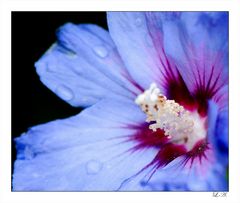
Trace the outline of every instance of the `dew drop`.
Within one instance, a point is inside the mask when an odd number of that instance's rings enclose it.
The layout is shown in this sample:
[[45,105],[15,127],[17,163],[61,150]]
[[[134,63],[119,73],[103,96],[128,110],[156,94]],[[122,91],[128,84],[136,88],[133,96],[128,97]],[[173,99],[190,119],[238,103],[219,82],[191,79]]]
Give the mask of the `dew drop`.
[[66,54],[67,57],[71,59],[74,59],[78,57],[76,53],[70,51],[69,50]]
[[95,174],[99,173],[99,172],[102,168],[102,163],[96,160],[92,160],[88,161],[88,162],[86,166],[87,173],[91,175],[95,175]]
[[56,72],[57,70],[57,66],[53,64],[48,64],[47,67],[47,71],[50,72]]
[[35,178],[38,178],[39,176],[39,174],[38,173],[34,173],[31,175]]
[[107,57],[108,53],[108,51],[106,47],[102,46],[97,46],[93,48],[94,51],[96,55],[102,58],[103,58]]
[[107,169],[111,169],[112,167],[112,165],[108,164],[106,166]]
[[74,95],[72,91],[72,90],[67,87],[63,85],[59,85],[61,86],[58,86],[56,90],[56,94],[61,98],[66,101],[69,101],[73,99]]
[[141,26],[142,24],[142,19],[141,18],[137,18],[135,21],[135,25],[137,26]]
[[82,76],[84,73],[83,68],[82,68],[78,66],[74,66],[73,69],[74,73],[78,74],[76,75]]

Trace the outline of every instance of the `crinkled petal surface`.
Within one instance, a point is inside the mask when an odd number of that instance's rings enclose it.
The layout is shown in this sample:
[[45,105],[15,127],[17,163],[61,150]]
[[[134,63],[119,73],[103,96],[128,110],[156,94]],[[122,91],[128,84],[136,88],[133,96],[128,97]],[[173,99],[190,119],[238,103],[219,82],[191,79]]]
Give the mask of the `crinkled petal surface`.
[[120,95],[132,99],[139,93],[139,89],[131,83],[126,70],[107,31],[95,25],[88,24],[76,25],[69,23],[61,27],[57,32],[58,40],[35,65],[38,73],[42,82],[50,89],[61,98],[73,106],[81,106],[85,107],[91,105],[110,94],[113,96]]
[[[13,187],[13,191],[99,191],[97,190],[108,191],[117,190],[122,182],[150,162],[155,155],[156,151],[152,149],[135,153],[126,152],[132,147],[134,143],[124,141],[123,137],[134,132],[124,126],[128,124],[142,122],[144,118],[143,114],[136,105],[128,101],[124,101],[120,99],[116,101],[108,99],[104,100],[93,106],[88,108],[78,115],[64,120],[58,120],[31,128],[27,133],[16,139],[18,156],[14,166]],[[137,177],[134,181],[125,186],[122,190],[144,190]]]

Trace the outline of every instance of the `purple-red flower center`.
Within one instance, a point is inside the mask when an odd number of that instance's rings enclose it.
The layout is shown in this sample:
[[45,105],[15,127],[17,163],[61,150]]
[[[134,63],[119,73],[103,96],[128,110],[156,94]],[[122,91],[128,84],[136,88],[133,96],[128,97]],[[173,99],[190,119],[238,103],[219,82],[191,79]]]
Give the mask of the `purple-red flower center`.
[[[133,141],[137,144],[129,151],[136,151],[149,148],[153,148],[156,149],[156,154],[152,161],[139,171],[138,174],[147,168],[152,167],[152,172],[149,177],[149,180],[156,171],[156,170],[167,165],[178,157],[182,157],[182,167],[189,166],[191,167],[195,159],[198,159],[201,164],[203,158],[207,160],[206,152],[209,148],[209,145],[207,141],[207,128],[206,123],[207,119],[205,115],[206,107],[200,108],[196,103],[191,96],[181,95],[177,90],[176,93],[175,98],[180,101],[181,106],[173,100],[169,100],[164,96],[160,92],[156,85],[157,84],[152,84],[149,89],[145,91],[137,97],[136,102],[146,114],[146,122],[135,126],[128,126],[128,128],[135,130],[135,134],[128,137],[128,141]],[[182,86],[183,90],[181,91],[187,91],[186,87]],[[181,97],[188,98],[185,100],[181,100]],[[187,95],[190,95],[186,92]]]

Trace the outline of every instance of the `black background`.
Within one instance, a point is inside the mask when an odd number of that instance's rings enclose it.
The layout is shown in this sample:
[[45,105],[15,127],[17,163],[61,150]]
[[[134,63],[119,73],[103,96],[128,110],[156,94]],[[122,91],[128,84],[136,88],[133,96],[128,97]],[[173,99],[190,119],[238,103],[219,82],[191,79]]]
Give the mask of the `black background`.
[[[75,114],[79,113],[81,109],[72,107],[60,99],[46,87],[41,83],[33,65],[56,40],[56,36],[55,33],[58,27],[68,22],[72,22],[77,24],[82,23],[90,23],[97,24],[107,29],[106,18],[105,12],[12,12],[12,139],[18,136],[32,126],[60,118],[65,118]],[[14,140],[12,143],[12,162],[14,162],[16,155]]]

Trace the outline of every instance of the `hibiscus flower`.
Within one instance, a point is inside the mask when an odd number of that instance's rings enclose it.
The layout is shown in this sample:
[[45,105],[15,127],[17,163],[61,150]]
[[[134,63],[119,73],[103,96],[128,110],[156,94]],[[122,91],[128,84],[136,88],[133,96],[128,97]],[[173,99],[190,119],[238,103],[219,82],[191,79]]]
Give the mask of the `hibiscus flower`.
[[228,12],[109,12],[107,16],[109,32],[95,25],[89,24],[76,25],[68,23],[59,28],[57,35],[58,39],[35,65],[42,82],[58,96],[74,107],[84,107],[85,109],[77,115],[66,119],[61,119],[33,127],[16,139],[17,159],[14,164],[13,183],[13,190],[18,191],[117,191],[224,191],[228,190],[228,182],[226,176],[228,164]]

